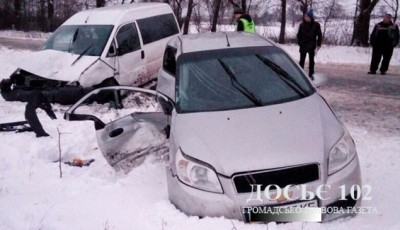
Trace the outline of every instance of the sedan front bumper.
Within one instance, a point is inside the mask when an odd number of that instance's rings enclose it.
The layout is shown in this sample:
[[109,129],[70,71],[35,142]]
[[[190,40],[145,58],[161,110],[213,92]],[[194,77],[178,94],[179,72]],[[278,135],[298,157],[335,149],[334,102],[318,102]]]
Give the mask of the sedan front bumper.
[[[245,221],[244,208],[249,207],[263,206],[270,207],[292,203],[296,201],[285,201],[269,200],[263,196],[262,202],[254,202],[257,195],[249,193],[237,193],[233,182],[232,178],[222,176],[218,175],[224,192],[223,194],[208,192],[191,187],[184,184],[167,168],[167,177],[169,197],[170,201],[179,209],[188,215],[198,216],[223,217],[230,219],[236,219],[241,221]],[[330,176],[321,178],[317,181],[306,184],[308,189],[311,193],[315,194],[318,187],[322,185],[326,188],[322,198],[317,197],[318,205],[323,210],[339,210],[341,205],[344,209],[355,207],[360,207],[361,203],[361,198],[357,200],[353,200],[349,194],[352,187],[361,188],[361,177],[358,157],[356,156],[345,168]],[[340,213],[329,213],[331,214],[322,213],[322,221],[327,221],[349,215],[342,212]],[[340,201],[343,195],[350,199],[345,202]],[[292,190],[294,194],[299,194],[299,191]],[[298,203],[302,200],[297,200]],[[264,195],[264,191],[261,193]]]

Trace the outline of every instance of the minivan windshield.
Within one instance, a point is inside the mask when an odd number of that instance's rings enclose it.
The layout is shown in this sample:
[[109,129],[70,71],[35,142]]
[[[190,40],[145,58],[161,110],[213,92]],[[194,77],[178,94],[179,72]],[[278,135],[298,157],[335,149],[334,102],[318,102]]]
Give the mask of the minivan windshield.
[[315,90],[306,79],[307,78],[292,60],[280,49],[276,47],[248,47],[241,48],[217,50],[188,53],[179,56],[177,63],[177,90],[176,94],[177,112],[181,113],[213,111],[219,111],[246,108],[264,106],[297,100],[311,95]]
[[113,25],[66,25],[58,28],[52,35],[44,44],[42,47],[42,50],[50,49],[82,55],[93,56],[100,56],[107,42],[113,28]]

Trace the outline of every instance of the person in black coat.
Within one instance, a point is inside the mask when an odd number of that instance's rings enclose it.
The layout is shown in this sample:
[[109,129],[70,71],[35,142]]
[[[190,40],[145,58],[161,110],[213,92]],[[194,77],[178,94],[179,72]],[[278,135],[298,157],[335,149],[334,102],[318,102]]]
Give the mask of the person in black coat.
[[314,16],[312,10],[311,10],[305,14],[303,18],[303,21],[300,25],[299,30],[297,34],[297,42],[300,47],[299,52],[300,50],[300,60],[299,64],[304,70],[304,66],[307,52],[309,56],[309,77],[314,81],[313,73],[314,75],[314,68],[315,64],[314,59],[316,50],[318,50],[321,46],[322,40],[322,36],[321,27],[319,23],[314,20]]
[[380,71],[382,75],[385,75],[388,69],[391,58],[393,53],[394,47],[398,44],[399,40],[399,29],[397,25],[392,22],[391,14],[387,14],[383,16],[383,21],[382,21],[375,25],[370,37],[370,43],[373,48],[372,53],[372,57],[370,66],[370,70],[367,74],[376,74],[379,64],[382,60]]

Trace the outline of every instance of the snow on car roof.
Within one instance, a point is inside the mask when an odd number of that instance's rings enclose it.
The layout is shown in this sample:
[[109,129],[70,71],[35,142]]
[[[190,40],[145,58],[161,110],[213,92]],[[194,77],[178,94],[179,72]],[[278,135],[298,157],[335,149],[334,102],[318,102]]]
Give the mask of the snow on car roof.
[[219,49],[234,48],[244,47],[267,46],[272,46],[275,44],[267,39],[256,34],[243,32],[215,32],[211,33],[205,33],[179,36],[179,38],[172,39],[169,44],[176,44],[174,45],[179,44],[182,53],[196,52],[199,51]]
[[113,6],[97,8],[89,10],[82,11],[77,13],[67,20],[63,25],[70,25],[93,24],[101,24],[114,25],[119,24],[122,22],[126,22],[131,21],[145,17],[157,15],[162,14],[172,13],[172,12],[168,4],[162,3],[131,3],[133,4],[128,4]]

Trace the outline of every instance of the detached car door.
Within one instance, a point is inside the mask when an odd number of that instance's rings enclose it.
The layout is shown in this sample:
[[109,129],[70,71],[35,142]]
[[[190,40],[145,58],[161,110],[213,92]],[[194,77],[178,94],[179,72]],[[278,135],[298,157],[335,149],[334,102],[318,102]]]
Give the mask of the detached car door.
[[64,117],[67,120],[90,120],[94,122],[98,145],[103,155],[109,164],[116,170],[122,170],[127,173],[142,162],[147,154],[152,153],[164,154],[168,151],[167,142],[169,131],[169,114],[173,107],[173,102],[169,98],[162,94],[153,90],[149,90],[135,87],[121,86],[114,86],[101,88],[95,90],[86,95],[79,101],[67,110]]

